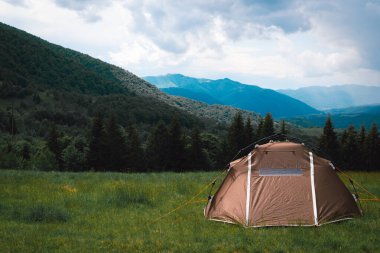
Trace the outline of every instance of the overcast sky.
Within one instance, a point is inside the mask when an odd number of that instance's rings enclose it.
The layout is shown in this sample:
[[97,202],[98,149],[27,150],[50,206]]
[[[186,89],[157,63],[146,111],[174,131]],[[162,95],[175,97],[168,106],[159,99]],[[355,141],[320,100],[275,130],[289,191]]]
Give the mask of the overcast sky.
[[294,88],[313,85],[361,84],[380,86],[380,0],[367,0],[286,1],[266,0],[255,1],[243,0],[238,1],[226,0],[170,0],[166,1],[142,0],[0,0],[0,21],[26,31],[54,43],[88,54],[126,69],[140,76],[173,73],[181,73],[189,76],[210,78],[214,79],[227,77],[241,82],[275,89],[282,88]]

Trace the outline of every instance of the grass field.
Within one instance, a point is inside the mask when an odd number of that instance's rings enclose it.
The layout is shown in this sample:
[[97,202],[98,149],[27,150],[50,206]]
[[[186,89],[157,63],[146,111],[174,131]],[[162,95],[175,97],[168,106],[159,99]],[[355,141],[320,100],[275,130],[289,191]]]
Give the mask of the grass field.
[[[365,214],[362,218],[322,226],[317,228],[297,227],[288,228],[282,227],[251,229],[205,220],[203,216],[204,203],[196,202],[154,223],[152,221],[191,197],[218,173],[165,173],[155,174],[83,173],[65,173],[0,170],[0,252],[380,252],[380,202],[366,202],[362,204]],[[349,173],[357,180],[378,196],[380,195],[380,173]],[[199,197],[207,198],[207,192]]]

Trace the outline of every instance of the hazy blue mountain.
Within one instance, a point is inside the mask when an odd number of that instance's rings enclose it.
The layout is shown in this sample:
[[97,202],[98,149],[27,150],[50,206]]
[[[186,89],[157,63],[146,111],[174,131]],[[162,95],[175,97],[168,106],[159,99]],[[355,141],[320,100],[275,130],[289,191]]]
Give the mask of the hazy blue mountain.
[[324,87],[322,86],[314,86],[301,88],[294,90],[279,90],[277,91],[287,95],[304,102],[320,110],[325,110],[335,108],[342,108],[356,106],[375,104],[380,104],[380,87],[371,86],[355,85],[339,85],[337,86]]
[[303,127],[323,127],[327,116],[329,113],[332,118],[334,126],[338,128],[345,128],[350,125],[353,125],[358,128],[363,125],[368,129],[374,123],[380,126],[380,105],[373,105],[369,106],[364,106],[352,107],[336,109],[326,110],[323,114],[315,115],[309,115],[290,118],[286,120]]
[[[228,78],[216,80],[192,78],[178,74],[169,74],[164,76],[145,77],[144,79],[150,82],[168,93],[202,101],[208,103],[214,103],[217,101],[222,104],[236,107],[242,109],[264,114],[268,112],[272,113],[274,117],[278,118],[283,117],[290,117],[300,115],[315,114],[320,112],[301,101],[270,89],[264,89],[257,86],[244,84],[228,79]],[[170,86],[170,89],[165,89]]]
[[376,114],[380,114],[380,104],[373,104],[375,105],[359,106],[353,107],[341,108],[326,110],[327,113],[334,114]]

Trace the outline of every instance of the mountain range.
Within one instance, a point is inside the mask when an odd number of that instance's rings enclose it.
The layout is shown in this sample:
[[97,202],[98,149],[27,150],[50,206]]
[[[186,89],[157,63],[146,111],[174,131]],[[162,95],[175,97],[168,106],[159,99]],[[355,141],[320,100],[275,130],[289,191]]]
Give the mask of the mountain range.
[[227,78],[223,79],[214,80],[202,78],[195,78],[186,76],[179,74],[169,74],[164,76],[148,76],[144,77],[145,80],[155,85],[163,91],[171,95],[180,96],[204,102],[210,104],[219,104],[231,106],[258,113],[263,115],[269,112],[276,118],[291,117],[312,114],[317,114],[320,112],[305,103],[291,97],[270,89],[264,89],[258,86],[252,85],[247,85]]
[[364,125],[368,130],[374,123],[380,126],[380,105],[359,106],[344,108],[335,109],[331,109],[323,112],[325,114],[320,114],[308,115],[300,117],[292,117],[287,119],[287,121],[302,127],[323,127],[325,123],[327,114],[331,116],[334,126],[338,128],[347,128],[347,126],[352,125],[358,128]]
[[[328,87],[308,87],[295,90],[281,90],[275,91],[261,88],[257,86],[247,85],[228,79],[211,80],[211,79],[189,77],[179,74],[170,74],[161,76],[148,76],[143,78],[155,85],[163,91],[169,94],[180,97],[184,97],[210,104],[225,104],[252,111],[262,114],[266,112],[270,112],[276,117],[285,118],[287,121],[302,127],[322,127],[324,126],[327,115],[331,115],[335,126],[338,128],[345,128],[349,125],[353,125],[357,127],[363,125],[369,128],[373,123],[380,124],[380,87],[355,85],[343,85]],[[307,105],[308,102],[322,110],[317,110]]]
[[289,89],[277,90],[280,92],[304,102],[315,108],[319,110],[327,110],[339,108],[343,108],[360,106],[376,104],[380,104],[380,87],[373,86],[355,85],[338,85],[329,87],[323,86],[315,86],[305,87],[293,90]]

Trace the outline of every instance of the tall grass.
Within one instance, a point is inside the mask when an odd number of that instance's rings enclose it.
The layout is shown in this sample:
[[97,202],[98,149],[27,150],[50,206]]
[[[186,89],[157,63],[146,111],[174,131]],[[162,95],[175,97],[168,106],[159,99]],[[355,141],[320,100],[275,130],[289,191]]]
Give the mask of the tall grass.
[[[246,229],[240,226],[208,221],[203,218],[203,202],[195,202],[155,222],[156,219],[190,198],[214,177],[216,173],[164,173],[134,174],[106,173],[62,173],[1,170],[0,175],[0,252],[380,252],[380,203],[363,202],[364,217],[343,222],[326,225],[316,228],[296,227],[288,228],[278,227],[272,228]],[[380,196],[380,173],[350,173],[354,178],[376,194]],[[197,200],[207,199],[207,192],[200,196]]]
[[49,206],[40,204],[38,204],[29,208],[25,216],[25,220],[29,222],[44,222],[51,223],[60,222],[64,222],[68,221],[69,217],[68,213],[65,209],[59,208],[53,206]]
[[105,195],[106,203],[114,205],[121,208],[126,207],[132,207],[141,205],[146,206],[151,206],[154,204],[155,196],[155,192],[150,190],[151,186],[132,183],[118,183],[108,191]]

